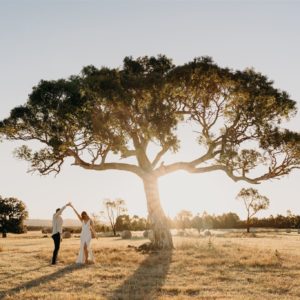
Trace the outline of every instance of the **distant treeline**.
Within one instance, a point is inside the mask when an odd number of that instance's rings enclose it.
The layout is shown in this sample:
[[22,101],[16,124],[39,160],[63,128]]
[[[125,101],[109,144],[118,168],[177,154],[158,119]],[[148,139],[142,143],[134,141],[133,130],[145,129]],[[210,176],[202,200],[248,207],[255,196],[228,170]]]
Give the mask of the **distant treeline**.
[[[241,220],[237,214],[231,212],[220,215],[212,215],[205,213],[194,216],[189,211],[182,211],[174,219],[168,218],[170,228],[183,230],[189,228],[193,228],[199,231],[207,229],[239,229],[246,228],[246,220]],[[260,218],[251,218],[250,223],[251,227],[276,228],[300,228],[300,215],[295,215],[291,214],[284,216],[279,214],[275,216],[271,215],[271,216],[259,219]],[[135,216],[131,217],[128,215],[120,215],[116,221],[116,230],[120,232],[124,230],[137,231],[143,231],[151,228],[151,227],[146,218]],[[94,220],[95,228],[97,232],[111,232],[111,227],[96,220]],[[51,233],[51,227],[35,226],[27,226],[27,230],[44,230],[45,232]],[[64,227],[64,230],[74,233],[80,233],[81,229],[80,227]]]
[[[179,214],[172,220],[170,220],[170,224],[172,228],[182,229],[189,228],[194,228],[198,230],[209,229],[227,229],[231,228],[236,229],[247,228],[246,220],[240,220],[239,216],[235,213],[230,212],[219,215],[211,215],[204,213],[201,215],[192,216],[187,213],[189,212],[183,211],[183,213]],[[279,214],[275,216],[271,215],[271,216],[259,219],[260,218],[254,218],[250,219],[250,226],[253,227],[276,228],[299,228],[300,224],[300,215],[294,215],[290,213],[286,216],[281,215]]]
[[[116,231],[130,230],[131,231],[142,231],[146,230],[150,228],[149,224],[145,218],[134,215],[133,217],[124,214],[117,217],[116,222]],[[112,231],[112,229],[110,225],[104,224],[96,218],[93,218],[94,227],[97,232],[108,232]],[[51,233],[51,227],[47,226],[27,226],[27,230],[30,231],[42,231],[45,233]],[[73,226],[64,226],[64,231],[68,231],[72,233],[80,233],[81,231],[81,227]]]

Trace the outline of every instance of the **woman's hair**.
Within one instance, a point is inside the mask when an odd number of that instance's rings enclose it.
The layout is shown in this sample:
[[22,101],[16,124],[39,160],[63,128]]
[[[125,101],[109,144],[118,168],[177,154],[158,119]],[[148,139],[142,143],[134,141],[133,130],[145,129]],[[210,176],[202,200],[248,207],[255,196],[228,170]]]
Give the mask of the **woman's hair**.
[[82,211],[81,215],[82,219],[85,214],[89,219],[89,217],[86,211]]

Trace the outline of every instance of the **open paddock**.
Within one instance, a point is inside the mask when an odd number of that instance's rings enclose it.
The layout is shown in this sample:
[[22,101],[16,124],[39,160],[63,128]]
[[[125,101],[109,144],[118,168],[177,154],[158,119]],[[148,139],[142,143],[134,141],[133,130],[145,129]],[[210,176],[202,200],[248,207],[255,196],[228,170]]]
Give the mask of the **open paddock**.
[[55,266],[49,265],[53,248],[53,240],[49,237],[44,237],[38,231],[20,235],[9,234],[8,238],[0,240],[0,299],[131,299],[273,299],[300,299],[300,236],[295,232],[289,233],[263,232],[248,236],[241,233],[227,233],[210,237],[174,237],[175,250],[171,251],[163,251],[159,253],[144,253],[138,252],[132,246],[138,246],[148,240],[137,237],[130,240],[123,240],[118,237],[114,238],[104,237],[92,241],[97,263],[85,266],[77,266],[75,262],[80,242],[77,236],[63,240],[59,255],[59,263]]

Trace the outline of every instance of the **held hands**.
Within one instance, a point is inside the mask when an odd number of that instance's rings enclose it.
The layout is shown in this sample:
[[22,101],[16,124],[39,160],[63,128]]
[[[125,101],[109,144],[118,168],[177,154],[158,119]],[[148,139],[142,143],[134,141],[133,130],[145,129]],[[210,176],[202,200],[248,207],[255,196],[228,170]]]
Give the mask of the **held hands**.
[[69,201],[67,205],[73,209],[75,212],[75,209],[72,203],[70,202]]

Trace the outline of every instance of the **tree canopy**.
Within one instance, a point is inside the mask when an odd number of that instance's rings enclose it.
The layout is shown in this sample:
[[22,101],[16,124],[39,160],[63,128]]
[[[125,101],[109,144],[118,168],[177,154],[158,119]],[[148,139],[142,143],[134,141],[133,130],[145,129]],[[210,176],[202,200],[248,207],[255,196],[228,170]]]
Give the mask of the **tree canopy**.
[[265,196],[261,195],[258,191],[258,190],[251,188],[243,188],[238,194],[236,198],[243,201],[247,212],[247,230],[249,233],[250,220],[258,211],[266,209],[269,207],[269,199]]
[[[12,110],[10,116],[0,123],[0,135],[10,140],[39,141],[41,145],[39,149],[30,148],[27,144],[20,147],[16,152],[17,156],[30,162],[32,171],[38,171],[42,174],[59,173],[66,158],[71,157],[76,165],[89,170],[119,170],[134,173],[143,180],[149,216],[149,223],[153,224],[155,248],[172,248],[173,244],[166,217],[160,203],[157,181],[159,177],[175,171],[183,170],[192,173],[203,173],[215,171],[222,171],[235,181],[244,181],[254,184],[274,178],[279,178],[300,167],[300,134],[283,128],[282,123],[288,120],[296,114],[296,103],[286,92],[275,88],[273,82],[259,72],[249,69],[238,71],[218,66],[208,57],[197,58],[183,65],[174,65],[171,59],[162,55],[155,57],[144,56],[136,59],[125,57],[122,68],[113,68],[89,66],[84,67],[79,75],[63,79],[48,81],[42,80],[33,90],[25,104]],[[168,153],[176,153],[180,148],[179,125],[189,123],[197,131],[197,155],[186,160],[165,163],[161,159]],[[153,154],[153,149],[158,150]]]
[[0,220],[1,230],[3,233],[7,232],[20,233],[24,232],[24,227],[23,223],[26,218],[28,217],[28,213],[25,205],[22,201],[12,197],[6,198],[2,198],[0,195]]
[[[236,71],[218,66],[209,57],[201,57],[181,66],[175,66],[170,59],[164,56],[152,57],[145,56],[135,59],[126,56],[122,68],[97,68],[93,66],[84,67],[80,75],[52,81],[41,81],[33,90],[25,104],[13,109],[9,117],[0,123],[1,134],[10,140],[38,140],[43,146],[35,152],[26,145],[18,149],[17,156],[30,162],[32,170],[45,174],[59,171],[66,157],[74,157],[74,164],[87,169],[103,170],[115,169],[133,172],[141,177],[150,172],[156,176],[164,175],[177,170],[185,170],[192,173],[200,173],[220,170],[236,181],[243,180],[254,183],[288,174],[293,168],[300,168],[300,134],[279,127],[281,123],[296,114],[296,102],[292,100],[286,92],[276,89],[267,77],[251,69]],[[199,155],[189,161],[181,161],[166,165],[158,163],[167,152],[176,152],[180,146],[180,141],[176,131],[180,122],[191,122],[197,126]],[[147,152],[151,142],[160,147],[155,156],[151,159]],[[127,157],[135,157],[136,163],[126,163]],[[258,165],[264,166],[259,173],[254,171]],[[114,160],[116,154],[125,161]]]
[[111,199],[105,199],[103,202],[104,208],[105,206],[105,211],[102,211],[101,213],[106,216],[111,226],[111,228],[114,234],[115,237],[117,228],[116,227],[118,218],[122,215],[127,211],[125,200],[121,199],[109,200]]

